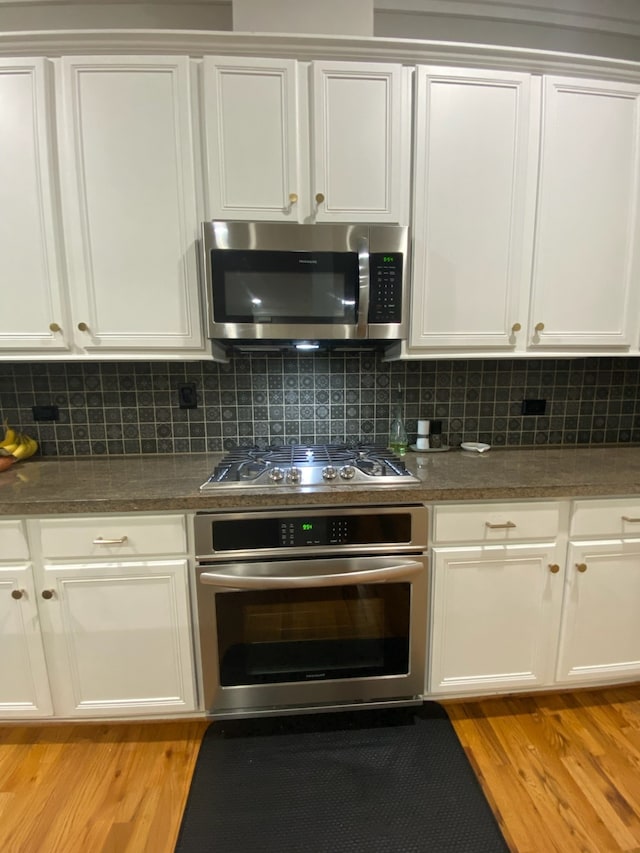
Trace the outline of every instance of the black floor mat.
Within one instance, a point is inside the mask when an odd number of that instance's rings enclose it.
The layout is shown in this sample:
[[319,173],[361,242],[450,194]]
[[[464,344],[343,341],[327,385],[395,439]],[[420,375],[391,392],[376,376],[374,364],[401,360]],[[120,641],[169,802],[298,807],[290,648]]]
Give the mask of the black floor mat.
[[207,730],[200,750],[176,848],[177,853],[428,853],[504,853],[509,850],[445,711],[436,703],[428,702],[418,708],[390,709],[213,723]]

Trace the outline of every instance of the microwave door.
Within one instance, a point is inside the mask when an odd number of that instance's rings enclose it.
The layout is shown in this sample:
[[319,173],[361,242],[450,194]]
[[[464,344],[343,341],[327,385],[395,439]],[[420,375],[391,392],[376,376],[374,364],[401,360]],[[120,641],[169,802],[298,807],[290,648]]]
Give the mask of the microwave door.
[[213,250],[211,260],[215,325],[224,327],[227,336],[272,339],[295,337],[316,337],[331,338],[354,337],[358,334],[361,296],[360,273],[361,259],[356,252],[315,252],[252,250]]

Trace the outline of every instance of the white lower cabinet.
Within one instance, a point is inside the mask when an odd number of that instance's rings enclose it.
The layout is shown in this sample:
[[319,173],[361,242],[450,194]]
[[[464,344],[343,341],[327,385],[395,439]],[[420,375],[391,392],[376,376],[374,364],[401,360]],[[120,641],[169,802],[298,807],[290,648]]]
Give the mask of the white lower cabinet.
[[[559,502],[546,501],[505,504],[485,503],[435,506],[433,513],[431,644],[427,693],[460,696],[554,687],[600,685],[640,680],[640,501],[617,499],[596,499]],[[517,541],[537,537],[546,541]]]
[[139,714],[191,711],[195,706],[187,584],[187,560],[46,567],[42,594],[41,618],[56,714],[64,716],[128,716]]
[[50,716],[53,712],[47,669],[42,640],[31,564],[17,565],[0,565],[0,641],[2,652],[0,656],[0,718],[10,719],[14,718],[25,719],[36,717]]
[[0,522],[0,641],[0,719],[50,716],[73,718],[150,717],[163,714],[180,715],[197,709],[190,605],[186,526],[184,515],[70,517]]
[[515,688],[533,688],[548,683],[553,676],[553,652],[560,619],[564,573],[560,569],[555,544],[537,545],[493,545],[459,548],[433,548],[433,621],[431,659],[430,693],[454,692],[464,694],[488,690],[506,692]]
[[590,535],[595,535],[602,525],[609,528],[610,538],[588,541],[570,540],[567,558],[567,577],[556,679],[561,684],[625,681],[640,678],[640,539],[633,537],[640,526],[639,506],[619,501],[577,502],[572,524],[572,534],[585,535],[584,526],[591,523]]

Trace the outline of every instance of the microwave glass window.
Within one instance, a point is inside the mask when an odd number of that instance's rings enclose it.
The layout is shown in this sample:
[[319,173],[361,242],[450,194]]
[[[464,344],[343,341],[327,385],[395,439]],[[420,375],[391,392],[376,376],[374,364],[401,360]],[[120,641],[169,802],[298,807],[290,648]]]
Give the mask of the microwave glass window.
[[310,253],[255,251],[213,250],[212,263],[213,283],[217,322],[254,323],[294,322],[355,324],[357,320],[359,285],[358,254],[347,252],[326,252]]

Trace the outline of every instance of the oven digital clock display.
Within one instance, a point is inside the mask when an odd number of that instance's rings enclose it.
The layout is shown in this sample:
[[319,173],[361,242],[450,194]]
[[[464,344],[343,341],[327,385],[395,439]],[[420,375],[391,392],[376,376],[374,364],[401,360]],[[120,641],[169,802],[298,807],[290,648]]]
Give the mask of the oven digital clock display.
[[369,514],[301,516],[283,516],[215,521],[212,526],[213,552],[244,551],[248,549],[285,549],[319,546],[353,545],[387,543],[407,543],[411,536],[411,516],[407,512],[381,515]]

